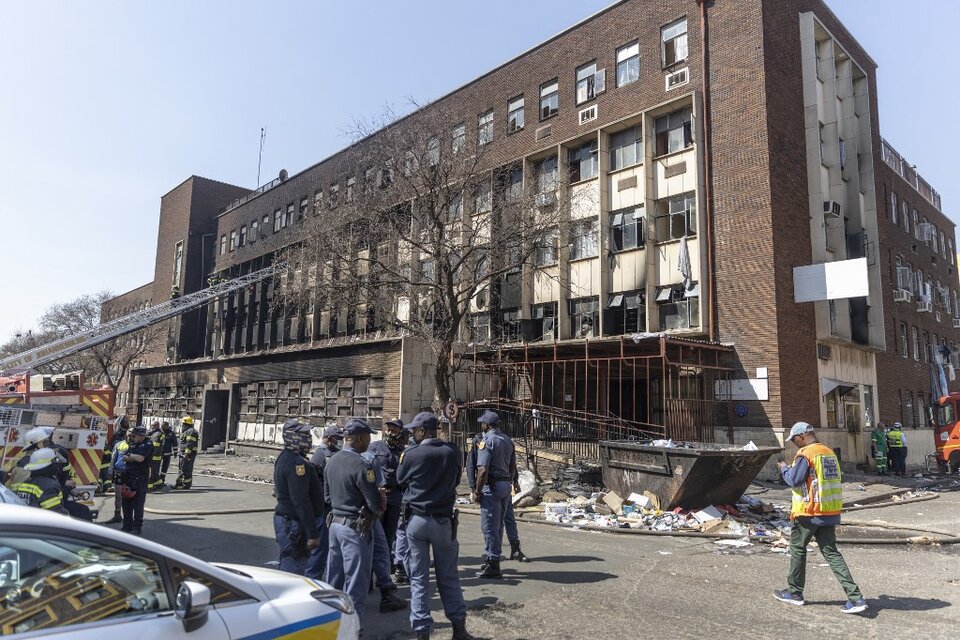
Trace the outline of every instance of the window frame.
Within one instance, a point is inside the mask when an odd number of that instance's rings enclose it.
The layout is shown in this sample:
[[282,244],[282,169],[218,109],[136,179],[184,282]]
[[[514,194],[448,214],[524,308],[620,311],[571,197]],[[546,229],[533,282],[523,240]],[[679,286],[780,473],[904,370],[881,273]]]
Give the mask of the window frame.
[[[597,66],[597,59],[591,61],[576,67],[574,76],[575,88],[575,104],[578,106],[585,104],[595,99],[598,93],[596,90],[596,77],[599,70]],[[585,91],[585,95],[581,100],[581,82]],[[592,66],[592,72],[588,73],[581,78],[581,73],[589,70]]]
[[451,148],[454,155],[458,154],[464,150],[466,142],[466,126],[464,122],[462,122],[451,127]]
[[600,225],[597,217],[574,220],[571,226],[569,249],[569,261],[588,259],[598,257],[600,248]]
[[[568,299],[569,339],[577,339],[595,337],[600,335],[599,319],[600,315],[600,305],[599,296],[586,296]],[[589,321],[590,335],[584,335],[584,329],[587,321]]]
[[[604,335],[628,335],[645,332],[647,327],[646,300],[645,290],[640,289],[631,291],[613,292],[608,294],[606,308],[604,315],[605,320]],[[630,306],[631,302],[636,306]]]
[[[569,184],[572,185],[594,179],[599,176],[599,153],[597,140],[593,139],[585,143],[572,148],[568,148],[568,174]],[[587,167],[587,175],[584,174],[584,167]]]
[[[698,236],[697,197],[695,191],[690,191],[656,201],[657,207],[655,212],[654,227],[654,237],[657,244],[661,243],[677,241],[685,237],[690,238]],[[675,235],[674,216],[684,216],[685,230],[684,235]],[[674,204],[682,201],[686,208],[675,211]],[[666,234],[662,234],[662,222],[666,218]],[[665,210],[662,214],[662,205],[666,206]]]
[[238,234],[238,248],[246,246],[247,242],[247,225],[241,225]]
[[[538,115],[541,122],[556,116],[559,112],[559,77],[540,84],[540,95]],[[545,108],[544,110],[545,101],[547,101],[548,109],[545,116]],[[545,90],[552,87],[552,90],[545,94]],[[552,103],[552,112],[550,109],[550,103]]]
[[175,247],[172,280],[172,286],[178,288],[181,286],[183,278],[182,273],[184,250],[184,242],[181,240],[176,243]]
[[[559,264],[559,229],[555,227],[554,228],[543,230],[537,234],[537,246],[534,247],[532,258],[534,268],[545,268]],[[548,246],[546,239],[553,239]]]
[[229,238],[230,236],[229,245],[229,251],[232,252],[236,251],[237,247],[238,234],[236,228],[230,231]]
[[[642,164],[644,159],[642,126],[638,124],[610,134],[608,144],[610,157],[609,158],[609,173],[626,169]],[[634,133],[634,137],[632,141],[625,144],[617,144],[616,140],[619,136],[623,136],[629,133]],[[633,147],[634,159],[630,164],[625,163],[623,150]],[[621,160],[617,161],[619,151],[619,159]]]
[[[520,94],[512,98],[507,101],[507,136],[523,130],[525,125],[525,98],[524,94]],[[519,102],[518,106],[515,104]],[[518,116],[514,117],[516,113]]]
[[[610,222],[610,251],[616,253],[644,249],[646,245],[646,217],[643,204],[635,207],[629,207],[609,212]],[[626,239],[628,235],[625,231],[633,226],[633,246],[627,246]],[[617,233],[619,233],[619,243],[617,239]],[[628,217],[633,222],[628,223]],[[619,216],[620,221],[616,222]]]
[[221,234],[220,243],[219,255],[226,255],[227,251],[227,233]]
[[481,113],[477,117],[477,143],[479,147],[494,143],[494,120],[495,112],[493,108]]
[[[695,145],[693,129],[693,112],[692,107],[688,105],[657,117],[654,121],[655,149],[655,157],[663,157],[675,153],[679,153],[691,148]],[[671,150],[671,134],[676,131],[680,131],[681,144],[679,148]],[[671,119],[675,115],[681,119],[678,125],[671,125]],[[659,122],[666,121],[666,127],[661,131]]]
[[[661,68],[665,70],[674,66],[687,60],[689,56],[689,43],[688,39],[689,27],[687,16],[683,16],[675,20],[660,27],[660,36]],[[665,33],[674,26],[683,23],[683,31],[676,34],[669,39],[665,39]],[[673,45],[673,51],[674,59],[668,63],[667,56],[667,52],[668,44]],[[678,48],[677,43],[681,37],[683,40],[683,53],[682,57],[677,54]]]
[[[615,86],[618,88],[639,81],[640,65],[639,39],[632,41],[617,48],[615,52]],[[626,69],[631,70],[635,69],[635,74],[631,72],[629,79],[621,83],[621,66]],[[621,53],[627,53],[634,47],[636,52],[626,57],[621,60]],[[635,61],[635,65],[630,64]]]

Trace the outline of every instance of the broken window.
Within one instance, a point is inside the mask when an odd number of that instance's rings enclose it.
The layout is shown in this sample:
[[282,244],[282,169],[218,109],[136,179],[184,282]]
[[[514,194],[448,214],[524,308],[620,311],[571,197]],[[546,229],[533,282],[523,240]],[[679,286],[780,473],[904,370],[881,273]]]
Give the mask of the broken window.
[[599,304],[598,297],[592,297],[569,300],[570,332],[570,338],[584,338],[591,337],[598,335],[599,313]]
[[646,332],[646,316],[645,293],[640,290],[628,292],[609,294],[605,314],[606,335],[625,335]]
[[656,144],[656,155],[661,156],[685,149],[693,145],[692,119],[692,110],[690,106],[660,117],[655,120]]
[[666,25],[661,28],[661,46],[662,66],[665,68],[682,61],[686,59],[688,55],[687,24],[686,18],[682,18]]
[[610,213],[611,251],[622,251],[644,247],[645,240],[645,224],[644,209],[640,207],[623,209]]
[[572,227],[570,243],[570,260],[594,257],[598,255],[599,248],[598,219],[586,220],[576,222]]
[[531,341],[554,340],[557,338],[557,314],[558,306],[557,302],[548,302],[550,303],[536,304],[531,306]]
[[568,161],[569,175],[570,182],[574,183],[593,178],[598,175],[598,163],[597,142],[594,140],[569,151]]
[[696,235],[697,224],[696,215],[696,201],[695,194],[691,192],[657,202],[657,216],[655,220],[655,238],[657,242],[662,242],[681,239],[686,236]]
[[689,329],[699,327],[699,283],[694,283],[689,289],[685,289],[683,285],[674,285],[658,288],[657,297],[660,325],[660,329],[664,331]]

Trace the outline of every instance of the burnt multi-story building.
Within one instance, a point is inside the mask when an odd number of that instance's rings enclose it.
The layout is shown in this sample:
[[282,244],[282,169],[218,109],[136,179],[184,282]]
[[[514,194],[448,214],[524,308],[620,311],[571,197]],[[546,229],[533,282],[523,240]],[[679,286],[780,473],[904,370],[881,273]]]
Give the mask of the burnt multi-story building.
[[[452,154],[467,140],[483,145],[493,166],[517,166],[524,191],[542,190],[545,174],[569,177],[556,192],[538,194],[538,207],[587,193],[590,207],[577,206],[572,227],[560,233],[554,249],[537,252],[515,275],[516,287],[495,302],[472,301],[463,346],[474,362],[453,394],[465,403],[483,398],[523,412],[536,407],[536,429],[549,419],[568,440],[598,438],[636,428],[680,437],[761,443],[782,442],[782,429],[805,419],[850,463],[867,462],[870,428],[877,420],[927,428],[934,373],[949,372],[959,327],[954,226],[942,212],[938,195],[880,136],[875,63],[820,0],[741,0],[737,2],[624,0],[609,7],[399,121],[395,127],[416,127],[440,111],[449,119],[441,144]],[[429,358],[420,342],[365,314],[331,304],[322,295],[295,311],[275,303],[280,279],[274,277],[184,316],[170,324],[168,349],[134,372],[129,409],[144,417],[191,413],[202,422],[204,445],[232,439],[274,441],[278,425],[289,416],[312,415],[329,420],[354,415],[408,417],[434,400]],[[361,186],[371,170],[359,162],[378,143],[376,133],[320,163],[251,191],[194,176],[162,201],[155,280],[125,297],[158,300],[198,290],[211,278],[229,278],[263,268],[298,237],[297,229]],[[933,448],[930,430],[911,436],[912,460]]]

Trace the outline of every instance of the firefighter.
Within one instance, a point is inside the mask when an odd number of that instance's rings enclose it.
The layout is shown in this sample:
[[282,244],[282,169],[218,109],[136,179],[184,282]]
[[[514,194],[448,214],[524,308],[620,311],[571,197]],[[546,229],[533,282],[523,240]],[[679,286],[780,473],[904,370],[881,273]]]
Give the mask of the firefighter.
[[136,535],[141,535],[150,461],[153,453],[153,445],[147,438],[147,429],[141,425],[131,429],[129,445],[125,453],[120,457],[126,465],[122,473],[121,504],[123,519],[121,530]]
[[902,477],[906,475],[907,441],[906,437],[902,430],[902,424],[899,422],[895,422],[889,432],[887,432],[887,442],[891,465],[896,476]]
[[161,429],[164,433],[164,437],[162,445],[162,460],[159,477],[160,485],[162,489],[166,484],[166,477],[173,457],[177,450],[178,442],[176,435],[168,422],[165,421],[161,423]]
[[163,455],[163,449],[166,436],[159,421],[154,421],[148,434],[148,438],[153,445],[153,452],[148,469],[148,491],[154,491],[163,487],[163,482],[160,477],[160,470],[162,465]]
[[56,451],[51,448],[45,447],[34,451],[23,468],[29,472],[29,478],[15,484],[10,489],[26,500],[29,505],[64,514],[68,513],[64,505],[63,488],[57,476],[60,472],[60,464],[66,461],[61,461]]
[[180,471],[174,489],[190,489],[192,485],[192,476],[194,464],[198,449],[198,445],[199,435],[194,426],[194,419],[188,415],[182,419],[181,427],[180,450]]
[[12,486],[20,483],[26,480],[30,474],[26,467],[29,462],[32,454],[42,448],[47,448],[52,429],[45,427],[35,427],[26,433],[24,437],[25,446],[19,453],[12,466],[8,480],[8,484]]

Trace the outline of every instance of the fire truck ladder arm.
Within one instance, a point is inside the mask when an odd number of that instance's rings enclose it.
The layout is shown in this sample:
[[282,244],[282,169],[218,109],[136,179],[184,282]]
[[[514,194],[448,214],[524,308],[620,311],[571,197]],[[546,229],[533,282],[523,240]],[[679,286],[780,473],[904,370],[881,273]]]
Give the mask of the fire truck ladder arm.
[[205,289],[166,301],[148,308],[101,324],[91,330],[65,337],[4,359],[0,360],[0,372],[7,372],[11,370],[38,367],[171,318],[208,303],[218,298],[261,281],[286,269],[286,263],[279,262],[271,266],[230,280],[215,284]]

